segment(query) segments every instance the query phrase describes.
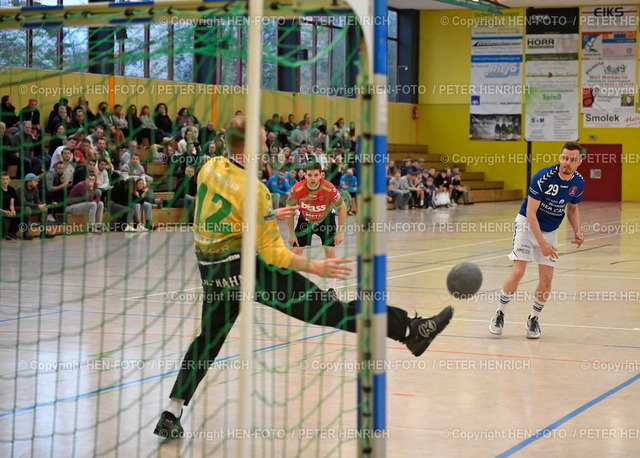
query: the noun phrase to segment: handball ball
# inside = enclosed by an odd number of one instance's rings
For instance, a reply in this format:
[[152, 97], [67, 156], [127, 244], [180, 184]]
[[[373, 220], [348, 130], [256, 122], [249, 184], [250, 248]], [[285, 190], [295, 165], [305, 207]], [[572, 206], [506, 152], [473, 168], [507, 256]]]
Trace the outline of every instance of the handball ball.
[[466, 299], [478, 292], [482, 284], [483, 278], [481, 270], [477, 266], [476, 264], [468, 262], [463, 262], [452, 268], [447, 277], [447, 288], [454, 298], [459, 299]]

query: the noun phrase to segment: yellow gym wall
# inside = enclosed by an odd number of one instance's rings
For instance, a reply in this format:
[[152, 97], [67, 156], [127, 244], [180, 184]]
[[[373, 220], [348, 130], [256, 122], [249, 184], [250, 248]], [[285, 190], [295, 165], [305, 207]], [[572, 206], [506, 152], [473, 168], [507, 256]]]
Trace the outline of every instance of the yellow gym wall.
[[[17, 112], [28, 103], [29, 98], [34, 97], [38, 100], [43, 124], [46, 122], [54, 104], [62, 97], [69, 99], [72, 108], [76, 106], [79, 95], [85, 94], [94, 115], [100, 102], [106, 101], [111, 109], [114, 103], [121, 104], [125, 110], [131, 104], [136, 104], [139, 113], [143, 105], [149, 105], [153, 111], [157, 103], [163, 102], [167, 104], [170, 118], [174, 121], [180, 108], [191, 106], [203, 125], [209, 120], [213, 120], [217, 129], [224, 126], [236, 110], [245, 110], [245, 91], [241, 88], [235, 88], [125, 77], [114, 77], [84, 73], [64, 73], [48, 70], [12, 68], [0, 75], [0, 85], [3, 89], [2, 94], [11, 94]], [[319, 116], [326, 118], [330, 127], [340, 116], [348, 123], [355, 120], [357, 131], [360, 118], [359, 100], [340, 97], [329, 97], [270, 91], [262, 91], [262, 121], [270, 119], [274, 113], [287, 115], [292, 113], [298, 122], [306, 112], [312, 116], [312, 121]], [[418, 121], [412, 120], [412, 105], [393, 103], [389, 105], [389, 143], [418, 144]]]
[[[449, 158], [469, 156], [476, 164], [469, 164], [465, 170], [485, 172], [487, 180], [505, 181], [505, 189], [521, 189], [526, 192], [526, 142], [469, 141], [469, 103], [470, 97], [467, 93], [470, 82], [470, 65], [471, 27], [465, 24], [475, 14], [470, 10], [449, 10], [445, 11], [422, 11], [420, 19], [420, 60], [419, 79], [423, 92], [419, 98], [420, 117], [418, 131], [419, 144], [428, 144], [430, 153], [447, 154]], [[640, 188], [636, 183], [640, 175], [640, 137], [638, 129], [624, 128], [584, 128], [580, 114], [579, 123], [579, 140], [581, 144], [622, 144], [623, 154], [622, 177], [622, 201], [640, 201]], [[547, 157], [559, 152], [563, 142], [534, 142], [531, 147], [534, 157]], [[532, 166], [533, 173], [544, 166], [552, 165], [552, 161], [544, 163], [533, 161]], [[525, 14], [523, 9], [510, 9], [509, 13]], [[514, 157], [523, 162], [514, 164]], [[490, 158], [495, 160], [489, 163]]]

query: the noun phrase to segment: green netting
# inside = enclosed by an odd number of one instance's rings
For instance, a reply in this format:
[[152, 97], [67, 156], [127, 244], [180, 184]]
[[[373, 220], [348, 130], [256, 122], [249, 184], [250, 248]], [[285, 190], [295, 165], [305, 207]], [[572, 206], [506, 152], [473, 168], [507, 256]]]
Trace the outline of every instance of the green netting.
[[[17, 158], [36, 158], [49, 171], [51, 144], [65, 145], [66, 138], [81, 131], [87, 136], [102, 126], [108, 139], [106, 152], [96, 151], [99, 140], [92, 139], [93, 153], [84, 152], [85, 157], [107, 158], [116, 171], [133, 139], [146, 175], [149, 193], [138, 198], [108, 170], [110, 180], [103, 191], [105, 232], [98, 234], [87, 216], [68, 213], [70, 187], [48, 194], [45, 170], [40, 171], [39, 199], [50, 204], [53, 221], [47, 221], [47, 212], [35, 212], [23, 221], [34, 241], [0, 241], [0, 337], [2, 402], [0, 406], [0, 455], [5, 456], [217, 456], [234, 454], [240, 440], [253, 440], [252, 456], [353, 456], [357, 446], [356, 336], [330, 328], [291, 319], [272, 308], [255, 304], [252, 413], [253, 429], [238, 430], [238, 380], [245, 368], [238, 359], [240, 334], [237, 322], [183, 415], [184, 438], [164, 442], [151, 433], [165, 407], [184, 354], [201, 327], [202, 292], [188, 207], [177, 207], [176, 191], [191, 192], [183, 177], [189, 163], [198, 171], [213, 156], [224, 154], [224, 126], [237, 110], [246, 111], [247, 21], [242, 4], [199, 10], [182, 10], [179, 1], [173, 7], [109, 11], [92, 5], [69, 12], [50, 10], [29, 19], [30, 27], [0, 29], [0, 41], [7, 45], [0, 52], [2, 95], [10, 95], [18, 117], [30, 115], [20, 110], [36, 98], [40, 114], [39, 135], [30, 142], [19, 137], [24, 134], [7, 125], [15, 140], [2, 145], [2, 169], [11, 172], [11, 187], [26, 186], [23, 179], [38, 163]], [[276, 114], [326, 119], [329, 137], [323, 153], [341, 155], [346, 163], [354, 161], [349, 140], [330, 132], [339, 117], [359, 128], [368, 124], [371, 113], [361, 112], [358, 99], [340, 96], [353, 91], [356, 65], [364, 75], [358, 51], [360, 32], [352, 16], [312, 16], [310, 12], [280, 7], [281, 16], [263, 21], [262, 122]], [[186, 143], [186, 152], [176, 152], [183, 125], [192, 116], [199, 125], [198, 145]], [[131, 106], [149, 106], [156, 128], [140, 126], [127, 113]], [[75, 123], [63, 116], [52, 122], [62, 98], [67, 99], [72, 119], [79, 105], [85, 118]], [[338, 282], [337, 292], [344, 301], [354, 300], [358, 278]], [[104, 119], [122, 105], [128, 127], [111, 129]], [[355, 234], [349, 234], [337, 254], [355, 259], [357, 250]], [[123, 232], [131, 222], [126, 214], [138, 204], [142, 206], [132, 225], [143, 224], [155, 231]], [[283, 167], [282, 150], [265, 157], [272, 171]], [[172, 125], [164, 130], [155, 108], [164, 103]], [[311, 258], [325, 257], [318, 238], [304, 253]], [[295, 92], [279, 91], [276, 82], [285, 79]], [[365, 220], [372, 216], [367, 203], [357, 202]], [[11, 231], [10, 218], [2, 217], [3, 235]], [[143, 214], [145, 201], [153, 207], [151, 221]], [[290, 285], [281, 306], [292, 306]], [[111, 209], [110, 202], [123, 198], [121, 209]], [[372, 177], [365, 173], [359, 186], [367, 187]], [[175, 119], [183, 107], [188, 111], [180, 122]], [[59, 234], [54, 240], [44, 239], [45, 233]], [[215, 132], [202, 133], [211, 121]], [[278, 222], [286, 241], [286, 223]], [[369, 143], [363, 142], [363, 154], [369, 154]], [[315, 278], [324, 290], [331, 284]], [[277, 131], [276, 139], [286, 141], [286, 135]], [[74, 174], [82, 164], [71, 163]], [[12, 115], [3, 107], [3, 120]], [[292, 14], [306, 19], [292, 21]], [[105, 102], [107, 112], [97, 110]]]

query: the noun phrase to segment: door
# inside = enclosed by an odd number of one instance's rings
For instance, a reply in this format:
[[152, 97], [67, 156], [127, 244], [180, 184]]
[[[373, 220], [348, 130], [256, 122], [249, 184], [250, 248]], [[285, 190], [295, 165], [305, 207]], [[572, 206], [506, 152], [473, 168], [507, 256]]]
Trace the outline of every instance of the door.
[[584, 177], [586, 184], [584, 194], [582, 201], [592, 201], [615, 202], [621, 201], [622, 153], [622, 145], [618, 144], [587, 144], [582, 146], [586, 149], [586, 155], [577, 171]]

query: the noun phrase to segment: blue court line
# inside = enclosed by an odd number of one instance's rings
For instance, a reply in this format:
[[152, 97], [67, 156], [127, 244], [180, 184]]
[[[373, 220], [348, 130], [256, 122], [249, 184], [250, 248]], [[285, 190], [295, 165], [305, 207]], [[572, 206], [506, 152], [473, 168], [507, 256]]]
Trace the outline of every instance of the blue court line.
[[640, 374], [637, 375], [610, 390], [566, 415], [557, 421], [548, 426], [541, 431], [516, 445], [499, 455], [497, 455], [497, 458], [502, 458], [510, 456], [520, 450], [542, 437], [549, 436], [550, 432], [572, 419], [589, 408], [595, 405], [619, 391], [629, 385], [640, 379]]
[[[179, 369], [165, 373], [151, 376], [95, 390], [88, 392], [59, 399], [19, 409], [9, 412], [0, 415], [1, 418], [53, 405], [61, 402], [73, 400], [92, 395], [109, 391], [153, 379], [178, 373]], [[343, 331], [338, 329], [299, 339], [292, 341], [269, 346], [253, 350], [252, 352], [255, 353], [287, 345], [298, 342], [302, 342], [307, 340], [324, 336]], [[237, 354], [214, 360], [214, 362], [224, 361], [241, 356]]]
[[640, 348], [639, 346], [633, 346], [615, 345], [601, 345], [605, 347], [623, 348], [632, 348], [636, 349]]
[[39, 317], [47, 315], [62, 313], [66, 311], [64, 310], [60, 311], [56, 311], [48, 313], [39, 314], [27, 316], [23, 316], [15, 318], [0, 320], [0, 323], [3, 322], [13, 321], [28, 318]]

